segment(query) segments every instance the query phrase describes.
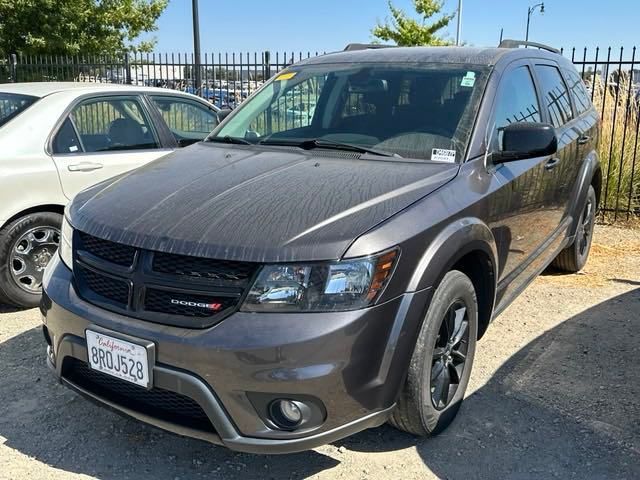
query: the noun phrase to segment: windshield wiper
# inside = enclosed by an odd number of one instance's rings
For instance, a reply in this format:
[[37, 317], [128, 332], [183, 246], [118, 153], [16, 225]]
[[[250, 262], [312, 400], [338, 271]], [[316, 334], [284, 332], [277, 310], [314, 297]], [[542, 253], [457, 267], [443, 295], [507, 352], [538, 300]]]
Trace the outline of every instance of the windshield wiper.
[[258, 143], [265, 145], [295, 146], [307, 150], [311, 150], [317, 148], [322, 148], [349, 151], [361, 153], [366, 153], [381, 156], [388, 157], [403, 158], [398, 154], [354, 144], [321, 139], [312, 139], [301, 141], [278, 140], [276, 139], [272, 140], [266, 139]]
[[249, 141], [239, 137], [234, 137], [227, 135], [222, 137], [214, 136], [216, 137], [211, 137], [207, 140], [210, 142], [227, 143], [231, 144], [252, 145], [254, 144]]

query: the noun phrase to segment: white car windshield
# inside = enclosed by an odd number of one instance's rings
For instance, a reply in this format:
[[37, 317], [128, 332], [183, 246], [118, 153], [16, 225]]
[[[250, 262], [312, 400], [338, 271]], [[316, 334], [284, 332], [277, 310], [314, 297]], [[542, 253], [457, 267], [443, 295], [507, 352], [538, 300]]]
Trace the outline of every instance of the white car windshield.
[[278, 74], [212, 133], [208, 140], [218, 142], [329, 148], [340, 148], [406, 158], [443, 161], [459, 161], [464, 153], [486, 81], [488, 68], [474, 65], [424, 64], [327, 64], [292, 67]]

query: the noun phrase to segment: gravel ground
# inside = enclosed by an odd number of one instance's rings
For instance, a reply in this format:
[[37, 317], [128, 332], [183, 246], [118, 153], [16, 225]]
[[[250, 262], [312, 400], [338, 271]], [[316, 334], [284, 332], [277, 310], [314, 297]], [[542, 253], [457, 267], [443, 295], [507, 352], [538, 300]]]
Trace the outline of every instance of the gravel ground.
[[182, 438], [133, 422], [96, 407], [54, 382], [46, 367], [38, 310], [16, 311], [0, 306], [0, 479], [128, 479], [151, 477], [155, 479], [346, 478], [400, 478], [407, 479], [446, 478], [557, 478], [574, 479], [599, 478], [640, 478], [640, 374], [636, 363], [640, 353], [640, 230], [598, 227], [589, 264], [582, 274], [568, 276], [546, 271], [493, 324], [480, 343], [467, 397], [454, 424], [440, 436], [430, 439], [417, 439], [384, 426], [309, 452], [285, 456], [262, 456], [239, 454], [198, 441]]

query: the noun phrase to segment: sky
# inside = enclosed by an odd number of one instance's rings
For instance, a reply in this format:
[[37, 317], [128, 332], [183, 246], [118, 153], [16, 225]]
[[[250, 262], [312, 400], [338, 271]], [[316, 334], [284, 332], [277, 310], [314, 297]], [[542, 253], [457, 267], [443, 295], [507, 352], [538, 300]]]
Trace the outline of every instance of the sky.
[[[202, 52], [253, 52], [266, 50], [285, 52], [295, 51], [326, 52], [340, 50], [349, 43], [356, 42], [370, 43], [372, 39], [370, 31], [378, 20], [383, 21], [388, 15], [387, 0], [199, 0]], [[537, 10], [531, 17], [530, 40], [567, 48], [624, 47], [630, 50], [634, 43], [640, 44], [637, 31], [640, 24], [639, 0], [546, 0], [543, 16]], [[535, 4], [538, 0], [463, 0], [462, 17], [462, 40], [467, 44], [475, 46], [497, 46], [501, 31], [504, 27], [504, 38], [524, 39], [528, 6]], [[158, 22], [158, 30], [143, 38], [153, 37], [157, 39], [156, 51], [164, 53], [193, 52], [191, 0], [171, 0]], [[393, 0], [394, 5], [412, 12], [412, 0]], [[445, 31], [445, 36], [455, 40], [456, 24], [455, 18]], [[445, 0], [444, 12], [453, 12], [457, 7], [457, 0]]]

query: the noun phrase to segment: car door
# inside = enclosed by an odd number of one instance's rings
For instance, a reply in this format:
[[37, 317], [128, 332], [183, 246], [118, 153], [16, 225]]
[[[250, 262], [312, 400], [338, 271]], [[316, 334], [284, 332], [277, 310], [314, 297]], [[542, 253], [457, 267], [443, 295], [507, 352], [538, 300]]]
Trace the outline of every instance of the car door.
[[547, 62], [537, 62], [534, 66], [534, 72], [537, 80], [543, 107], [543, 114], [547, 116], [547, 121], [554, 126], [558, 140], [558, 150], [554, 158], [556, 162], [550, 172], [552, 179], [545, 187], [545, 201], [549, 207], [548, 221], [558, 227], [563, 219], [569, 214], [568, 209], [573, 188], [577, 178], [579, 169], [578, 150], [578, 139], [581, 135], [580, 120], [574, 117], [570, 94], [558, 67], [555, 63]]
[[96, 95], [82, 99], [73, 106], [60, 125], [52, 140], [50, 147], [53, 159], [57, 168], [64, 193], [67, 198], [72, 198], [76, 193], [89, 186], [145, 164], [168, 153], [173, 150], [162, 142], [141, 97], [137, 95]]
[[217, 113], [218, 109], [191, 98], [185, 98], [174, 95], [166, 94], [153, 94], [148, 96], [152, 104], [156, 109], [179, 147], [183, 147], [202, 140], [214, 129], [217, 124]]
[[[555, 156], [543, 156], [495, 165], [494, 175], [504, 185], [496, 198], [500, 199], [500, 214], [496, 215], [491, 227], [498, 237], [501, 248], [500, 255], [501, 259], [500, 280], [509, 280], [511, 274], [515, 275], [531, 260], [557, 228], [558, 220], [555, 216], [555, 210], [548, 197], [553, 191], [556, 175], [555, 169], [548, 166], [556, 163]], [[501, 151], [501, 130], [509, 124], [523, 122], [544, 122], [547, 118], [541, 108], [541, 98], [535, 84], [531, 66], [527, 60], [511, 63], [505, 70], [501, 78], [494, 103], [488, 138], [490, 151]]]

